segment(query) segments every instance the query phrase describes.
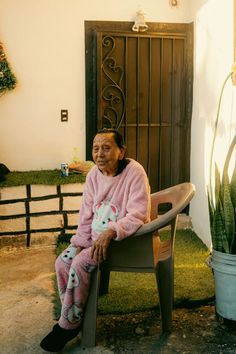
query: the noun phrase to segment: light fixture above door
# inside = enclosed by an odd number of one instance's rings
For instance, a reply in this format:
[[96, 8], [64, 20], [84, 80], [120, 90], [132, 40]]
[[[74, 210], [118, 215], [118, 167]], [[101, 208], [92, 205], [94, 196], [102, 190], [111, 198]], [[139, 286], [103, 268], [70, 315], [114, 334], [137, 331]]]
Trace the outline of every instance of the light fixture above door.
[[148, 30], [148, 26], [145, 21], [145, 14], [141, 10], [136, 13], [136, 16], [134, 24], [132, 27], [132, 31], [137, 32], [144, 32]]
[[178, 0], [169, 0], [170, 6], [173, 7], [177, 7], [178, 5]]

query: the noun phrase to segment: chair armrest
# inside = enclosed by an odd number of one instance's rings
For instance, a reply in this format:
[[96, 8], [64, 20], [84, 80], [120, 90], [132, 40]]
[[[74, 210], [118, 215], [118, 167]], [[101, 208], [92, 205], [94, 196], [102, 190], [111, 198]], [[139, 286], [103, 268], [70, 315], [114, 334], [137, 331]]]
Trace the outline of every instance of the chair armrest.
[[152, 233], [155, 231], [171, 224], [172, 222], [177, 216], [189, 203], [193, 197], [195, 193], [195, 186], [191, 183], [186, 182], [166, 189], [156, 193], [152, 194], [152, 198], [156, 205], [164, 203], [168, 203], [172, 204], [172, 208], [164, 214], [160, 215], [156, 218], [150, 222], [141, 226], [138, 230], [133, 236], [139, 236], [148, 233]]

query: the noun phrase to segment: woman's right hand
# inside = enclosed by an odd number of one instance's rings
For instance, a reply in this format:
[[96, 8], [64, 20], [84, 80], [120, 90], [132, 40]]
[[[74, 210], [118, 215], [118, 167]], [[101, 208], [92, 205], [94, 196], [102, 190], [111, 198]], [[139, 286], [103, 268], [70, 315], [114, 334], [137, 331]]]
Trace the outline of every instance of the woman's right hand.
[[79, 254], [82, 250], [83, 248], [79, 246], [79, 248], [78, 246], [76, 252], [75, 256]]
[[93, 245], [91, 249], [91, 258], [97, 262], [100, 263], [107, 259], [107, 254], [110, 243], [112, 239], [116, 238], [116, 233], [114, 230], [108, 229], [107, 229], [100, 234], [96, 241], [93, 242]]

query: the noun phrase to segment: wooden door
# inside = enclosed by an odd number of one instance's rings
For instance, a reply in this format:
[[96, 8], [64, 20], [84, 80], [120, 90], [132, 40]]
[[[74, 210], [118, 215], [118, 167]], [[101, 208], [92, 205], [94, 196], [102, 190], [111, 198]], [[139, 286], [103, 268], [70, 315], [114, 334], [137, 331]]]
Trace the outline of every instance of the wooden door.
[[[118, 127], [125, 139], [127, 147], [127, 156], [135, 159], [143, 165], [149, 177], [152, 192], [162, 189], [175, 184], [189, 180], [190, 170], [190, 134], [192, 91], [192, 50], [190, 30], [187, 25], [178, 27], [179, 31], [162, 31], [158, 30], [143, 34], [137, 34], [130, 31], [112, 31], [105, 28], [96, 28], [90, 40], [90, 54], [92, 52], [93, 69], [86, 79], [92, 80], [93, 84], [87, 85], [87, 94], [91, 98], [87, 98], [87, 106], [89, 99], [93, 107], [87, 110], [87, 137], [90, 142], [97, 129], [105, 127]], [[90, 144], [87, 149], [89, 159], [91, 152]]]

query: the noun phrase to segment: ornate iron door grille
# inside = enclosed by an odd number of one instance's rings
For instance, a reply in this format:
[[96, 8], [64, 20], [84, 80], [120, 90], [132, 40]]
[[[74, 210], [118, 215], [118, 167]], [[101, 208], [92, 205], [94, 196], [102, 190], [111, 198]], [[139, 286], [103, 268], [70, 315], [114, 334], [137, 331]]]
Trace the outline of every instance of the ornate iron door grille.
[[96, 130], [105, 127], [113, 127], [118, 128], [125, 138], [127, 149], [127, 156], [135, 159], [143, 165], [149, 177], [152, 192], [189, 180], [190, 172], [190, 135], [192, 92], [192, 38], [185, 26], [180, 32], [160, 31], [153, 33], [138, 34], [131, 32], [127, 32], [96, 30], [93, 35], [94, 62], [97, 76], [96, 85], [96, 98], [94, 112], [96, 116]]

